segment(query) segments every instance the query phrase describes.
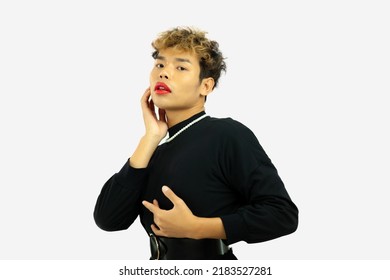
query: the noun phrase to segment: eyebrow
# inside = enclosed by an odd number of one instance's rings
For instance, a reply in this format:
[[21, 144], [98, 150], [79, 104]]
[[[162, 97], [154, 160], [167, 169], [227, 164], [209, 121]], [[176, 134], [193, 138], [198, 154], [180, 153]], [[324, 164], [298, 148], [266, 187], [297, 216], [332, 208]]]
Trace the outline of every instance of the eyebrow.
[[[185, 62], [191, 64], [192, 64], [190, 60], [189, 59], [181, 58], [178, 57], [174, 59], [179, 62]], [[159, 55], [155, 58], [161, 60], [165, 60], [167, 59], [163, 56]]]

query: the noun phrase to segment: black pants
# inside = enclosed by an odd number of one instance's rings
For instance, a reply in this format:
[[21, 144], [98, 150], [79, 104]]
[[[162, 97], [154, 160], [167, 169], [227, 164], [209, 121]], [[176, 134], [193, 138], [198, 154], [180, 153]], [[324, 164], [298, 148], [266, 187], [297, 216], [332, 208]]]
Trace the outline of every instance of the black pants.
[[229, 251], [223, 255], [219, 256], [221, 257], [217, 259], [221, 260], [238, 260], [236, 256], [233, 253], [232, 249], [229, 249]]

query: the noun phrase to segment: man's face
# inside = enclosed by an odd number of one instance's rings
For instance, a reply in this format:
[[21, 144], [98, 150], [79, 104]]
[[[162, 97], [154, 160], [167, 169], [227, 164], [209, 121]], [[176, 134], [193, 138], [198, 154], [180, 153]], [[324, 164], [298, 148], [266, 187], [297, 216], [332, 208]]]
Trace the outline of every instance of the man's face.
[[150, 74], [150, 87], [154, 104], [158, 107], [165, 110], [184, 110], [199, 106], [203, 106], [204, 102], [204, 89], [199, 79], [200, 68], [197, 56], [189, 52], [180, 51], [170, 48], [158, 52], [159, 54], [155, 61], [154, 66]]

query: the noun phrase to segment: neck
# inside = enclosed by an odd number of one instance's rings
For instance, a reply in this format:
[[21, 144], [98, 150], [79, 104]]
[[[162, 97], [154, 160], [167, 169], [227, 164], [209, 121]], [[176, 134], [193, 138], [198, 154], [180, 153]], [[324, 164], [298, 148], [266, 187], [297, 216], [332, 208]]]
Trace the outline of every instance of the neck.
[[190, 109], [179, 111], [175, 110], [167, 111], [166, 109], [167, 123], [169, 128], [191, 117], [192, 116], [205, 110], [204, 106], [200, 107], [195, 107]]

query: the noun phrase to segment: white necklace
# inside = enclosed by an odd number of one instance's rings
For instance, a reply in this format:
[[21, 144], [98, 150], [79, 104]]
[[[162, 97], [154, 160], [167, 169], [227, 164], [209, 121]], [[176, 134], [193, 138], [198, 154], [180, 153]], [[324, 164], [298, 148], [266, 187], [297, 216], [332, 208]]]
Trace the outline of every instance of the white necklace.
[[206, 115], [207, 114], [203, 115], [194, 120], [181, 129], [177, 132], [171, 137], [170, 137], [167, 139], [166, 139], [165, 143], [167, 143], [171, 141], [184, 131], [190, 127], [194, 124], [198, 122], [204, 118], [208, 116]]

